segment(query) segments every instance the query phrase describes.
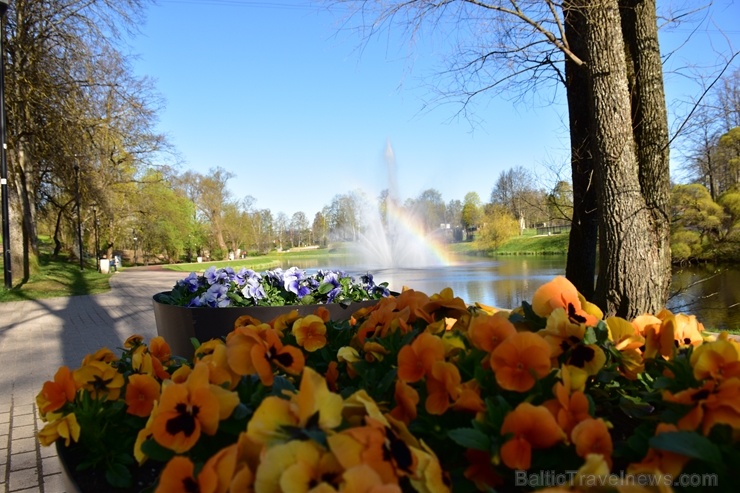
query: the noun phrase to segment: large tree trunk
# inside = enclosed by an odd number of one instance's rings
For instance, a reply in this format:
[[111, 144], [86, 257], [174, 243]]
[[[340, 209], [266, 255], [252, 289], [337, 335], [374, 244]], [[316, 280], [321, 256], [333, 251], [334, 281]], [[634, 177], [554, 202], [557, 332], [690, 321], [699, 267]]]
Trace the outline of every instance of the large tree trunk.
[[625, 0], [627, 5], [621, 10], [623, 36], [627, 47], [628, 74], [632, 75], [631, 83], [633, 130], [636, 145], [641, 192], [646, 202], [652, 221], [650, 234], [656, 241], [653, 254], [660, 263], [660, 271], [664, 275], [654, 279], [663, 304], [667, 300], [671, 281], [670, 227], [669, 213], [670, 201], [669, 136], [663, 80], [662, 63], [660, 54], [655, 0]]
[[[589, 301], [593, 297], [596, 274], [596, 259], [598, 230], [597, 197], [596, 183], [593, 178], [594, 168], [594, 156], [591, 148], [589, 110], [588, 105], [584, 103], [584, 96], [587, 92], [588, 84], [587, 68], [574, 62], [571, 58], [566, 57], [565, 67], [571, 150], [571, 166], [573, 189], [573, 214], [569, 240], [566, 268], [566, 276]], [[586, 19], [583, 11], [566, 3], [564, 7], [565, 32], [571, 51], [582, 60], [587, 60], [587, 49], [585, 43]]]
[[656, 312], [664, 306], [665, 300], [664, 292], [666, 275], [663, 251], [658, 247], [662, 241], [648, 204], [642, 193], [636, 146], [632, 128], [631, 101], [628, 86], [625, 53], [617, 0], [598, 0], [588, 2], [588, 8], [584, 10], [588, 25], [586, 38], [590, 53], [587, 65], [590, 82], [588, 98], [593, 120], [592, 134], [598, 163], [595, 176], [599, 184], [599, 273], [594, 300], [604, 309], [606, 314], [630, 318], [645, 312]]

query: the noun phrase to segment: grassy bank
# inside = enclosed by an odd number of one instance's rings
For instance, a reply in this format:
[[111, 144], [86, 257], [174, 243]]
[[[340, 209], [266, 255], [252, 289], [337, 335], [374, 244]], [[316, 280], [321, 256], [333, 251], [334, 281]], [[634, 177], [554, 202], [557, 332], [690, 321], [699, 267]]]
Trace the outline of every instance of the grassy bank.
[[0, 302], [18, 301], [70, 296], [96, 294], [110, 291], [109, 275], [102, 274], [97, 271], [94, 265], [86, 266], [85, 270], [80, 269], [79, 262], [71, 260], [67, 257], [52, 259], [50, 253], [42, 253], [39, 257], [39, 269], [38, 273], [31, 275], [27, 282], [21, 284], [19, 279], [13, 279], [14, 288], [10, 290], [0, 289]]
[[509, 240], [499, 248], [494, 250], [480, 249], [477, 241], [470, 242], [458, 243], [450, 245], [450, 251], [455, 254], [493, 257], [497, 255], [566, 255], [568, 248], [568, 234], [538, 235], [533, 230], [524, 233], [524, 235], [514, 237]]

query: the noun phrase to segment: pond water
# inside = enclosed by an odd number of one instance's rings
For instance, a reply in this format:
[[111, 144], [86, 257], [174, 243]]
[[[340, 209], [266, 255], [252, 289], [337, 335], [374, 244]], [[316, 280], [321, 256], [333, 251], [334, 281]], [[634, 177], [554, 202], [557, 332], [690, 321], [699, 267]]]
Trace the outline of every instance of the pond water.
[[[541, 285], [558, 275], [564, 275], [565, 256], [508, 256], [494, 259], [477, 259], [473, 257], [455, 257], [449, 266], [414, 269], [401, 268], [372, 270], [376, 282], [388, 282], [392, 290], [399, 291], [405, 286], [430, 294], [436, 293], [449, 286], [456, 295], [469, 303], [479, 302], [488, 305], [503, 308], [512, 308], [520, 305], [522, 301], [530, 301], [535, 290]], [[674, 271], [670, 298], [667, 306], [672, 312], [694, 314], [706, 327], [719, 330], [731, 328], [740, 329], [740, 266], [723, 267], [706, 264], [681, 268]], [[305, 269], [328, 268], [341, 268], [354, 275], [366, 272], [361, 266], [345, 265], [335, 260], [329, 260], [333, 265], [320, 265], [314, 261], [298, 266]]]

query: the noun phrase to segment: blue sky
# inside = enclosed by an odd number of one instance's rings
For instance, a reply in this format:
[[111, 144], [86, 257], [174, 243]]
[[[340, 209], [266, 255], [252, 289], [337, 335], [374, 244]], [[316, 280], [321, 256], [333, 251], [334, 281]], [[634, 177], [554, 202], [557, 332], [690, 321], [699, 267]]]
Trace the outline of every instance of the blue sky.
[[[388, 186], [383, 153], [389, 141], [395, 152], [401, 198], [415, 197], [427, 188], [438, 189], [446, 203], [474, 191], [486, 202], [500, 172], [519, 165], [533, 170], [545, 181], [548, 166], [568, 163], [567, 113], [562, 103], [539, 106], [483, 96], [474, 107], [478, 125], [454, 116], [460, 107], [448, 105], [424, 110], [424, 102], [433, 97], [427, 85], [439, 66], [444, 40], [429, 35], [414, 47], [394, 32], [364, 45], [360, 37], [341, 29], [342, 13], [325, 11], [309, 0], [161, 0], [147, 10], [147, 22], [131, 44], [137, 75], [152, 77], [166, 104], [158, 126], [179, 152], [183, 168], [203, 173], [216, 166], [235, 174], [228, 184], [233, 198], [255, 197], [254, 207], [291, 215], [302, 210], [310, 220], [337, 195], [361, 188], [373, 197]], [[667, 98], [670, 104], [700, 93], [694, 79], [685, 76], [687, 65], [698, 64], [701, 72], [740, 47], [739, 2], [718, 0], [710, 10], [695, 15], [692, 23], [661, 37], [661, 51], [672, 50], [698, 26], [698, 30], [671, 60], [672, 67], [683, 67], [683, 75], [666, 74]], [[669, 2], [687, 7], [693, 1]]]

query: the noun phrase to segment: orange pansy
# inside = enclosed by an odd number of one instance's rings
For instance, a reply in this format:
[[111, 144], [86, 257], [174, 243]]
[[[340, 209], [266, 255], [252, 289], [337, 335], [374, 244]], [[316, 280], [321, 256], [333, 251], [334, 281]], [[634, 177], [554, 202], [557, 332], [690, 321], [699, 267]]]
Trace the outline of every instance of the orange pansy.
[[338, 368], [338, 361], [330, 361], [327, 367], [324, 377], [327, 383], [328, 388], [334, 392], [339, 391], [338, 384], [339, 373]]
[[399, 420], [407, 424], [414, 420], [417, 415], [417, 406], [420, 400], [419, 394], [415, 389], [399, 379], [396, 379], [394, 397], [396, 405], [391, 411], [390, 415]]
[[125, 400], [127, 407], [127, 413], [141, 417], [148, 417], [152, 411], [155, 401], [159, 399], [160, 395], [160, 383], [150, 375], [142, 374], [132, 374], [129, 378], [126, 388], [125, 395]]
[[187, 452], [200, 438], [201, 431], [212, 436], [217, 430], [221, 411], [218, 397], [212, 390], [208, 380], [208, 367], [198, 363], [188, 378], [187, 382], [182, 384], [171, 383], [162, 387], [161, 400], [151, 426], [152, 435], [159, 444], [178, 453]]
[[694, 370], [694, 377], [699, 381], [709, 378], [720, 380], [724, 378], [740, 377], [740, 356], [735, 345], [726, 340], [716, 340], [702, 345], [694, 349], [691, 356], [690, 362]]
[[611, 468], [611, 457], [613, 450], [613, 442], [606, 423], [602, 418], [596, 419], [589, 417], [580, 422], [573, 427], [570, 435], [571, 441], [576, 446], [576, 452], [580, 457], [585, 458], [590, 454], [598, 454], [602, 455]]
[[292, 326], [292, 325], [299, 317], [298, 311], [294, 309], [289, 312], [278, 316], [273, 319], [269, 324], [273, 329], [278, 331], [281, 338], [284, 330]]
[[445, 413], [452, 402], [456, 401], [460, 395], [461, 389], [461, 377], [458, 368], [452, 363], [441, 361], [436, 361], [432, 366], [431, 372], [427, 374], [426, 382], [427, 392], [427, 398], [425, 402], [425, 407], [428, 413], [434, 415], [440, 415]]
[[77, 421], [75, 413], [71, 413], [64, 416], [53, 413], [49, 415], [49, 423], [45, 425], [43, 429], [38, 432], [38, 439], [41, 444], [45, 446], [49, 446], [60, 438], [63, 438], [67, 447], [70, 445], [71, 441], [78, 442], [80, 437], [81, 429]]
[[664, 392], [663, 399], [667, 401], [683, 404], [688, 407], [688, 412], [677, 423], [679, 429], [694, 431], [701, 425], [703, 434], [707, 435], [715, 424], [726, 424], [735, 429], [740, 429], [740, 378], [729, 378], [718, 382], [714, 380], [706, 380], [701, 388], [684, 390], [675, 394]]
[[156, 336], [150, 340], [149, 347], [149, 352], [163, 363], [167, 363], [171, 360], [172, 356], [171, 349], [169, 345], [162, 336]]
[[238, 464], [238, 444], [234, 444], [220, 450], [208, 459], [198, 474], [197, 480], [200, 493], [227, 493], [230, 489], [231, 483], [237, 470]]
[[200, 491], [198, 483], [194, 476], [194, 465], [189, 458], [180, 456], [175, 456], [167, 463], [162, 472], [155, 493], [190, 493]]
[[342, 475], [344, 482], [342, 491], [357, 493], [402, 493], [402, 489], [394, 482], [385, 484], [379, 474], [370, 467], [364, 464], [360, 464], [346, 470]]
[[484, 402], [480, 394], [480, 387], [478, 383], [475, 379], [469, 381], [464, 383], [460, 386], [460, 391], [457, 399], [452, 406], [455, 411], [462, 411], [476, 413], [485, 411], [486, 407]]
[[118, 360], [118, 357], [109, 349], [104, 347], [97, 350], [93, 353], [89, 354], [84, 357], [82, 362], [82, 366], [86, 365], [93, 361], [97, 361], [107, 363]]
[[501, 342], [491, 354], [491, 367], [495, 374], [497, 383], [504, 389], [522, 392], [530, 390], [534, 385], [537, 378], [542, 378], [551, 371], [551, 349], [548, 343], [538, 334], [530, 332], [517, 332]]
[[36, 403], [43, 419], [46, 413], [56, 411], [62, 407], [65, 403], [74, 401], [77, 388], [71, 370], [66, 366], [61, 366], [54, 375], [54, 380], [45, 382], [40, 393], [36, 397]]
[[564, 365], [561, 369], [561, 375], [562, 381], [555, 384], [553, 388], [555, 398], [542, 403], [553, 415], [561, 428], [562, 428], [568, 436], [575, 425], [585, 419], [590, 418], [589, 411], [589, 402], [585, 395], [581, 390], [572, 390], [572, 373], [580, 371]]
[[308, 315], [293, 322], [293, 334], [298, 345], [307, 351], [311, 353], [320, 349], [326, 345], [326, 326], [321, 318], [315, 315]]
[[431, 371], [432, 366], [435, 362], [444, 360], [445, 352], [444, 345], [440, 338], [426, 332], [422, 332], [410, 345], [403, 346], [398, 354], [398, 378], [403, 381], [410, 383], [418, 381]]
[[532, 310], [539, 316], [544, 318], [548, 317], [553, 310], [557, 308], [563, 308], [567, 310], [568, 306], [571, 305], [580, 310], [581, 306], [579, 298], [579, 293], [573, 284], [563, 276], [557, 276], [552, 280], [540, 286], [533, 295], [532, 300]]
[[331, 314], [327, 308], [323, 306], [319, 306], [315, 309], [313, 314], [321, 319], [326, 323], [330, 321], [331, 319]]
[[291, 374], [296, 375], [300, 374], [305, 365], [305, 358], [301, 350], [292, 346], [284, 346], [277, 331], [271, 329], [266, 331], [264, 335], [265, 339], [259, 343], [252, 346], [250, 353], [252, 363], [264, 386], [272, 386], [274, 379], [274, 372], [273, 365]]
[[411, 315], [409, 321], [412, 322], [419, 318], [429, 322], [433, 321], [430, 315], [422, 308], [429, 303], [430, 299], [428, 295], [422, 292], [411, 289], [404, 289], [399, 295], [395, 297], [395, 305], [398, 311], [407, 309]]
[[551, 413], [545, 407], [533, 405], [525, 402], [519, 405], [505, 416], [501, 429], [501, 435], [513, 434], [513, 437], [504, 443], [500, 450], [501, 459], [506, 466], [512, 469], [528, 470], [531, 464], [532, 449], [547, 448], [563, 441], [567, 438], [563, 430], [559, 427]]
[[492, 458], [489, 453], [482, 451], [471, 449], [465, 450], [465, 456], [468, 466], [464, 472], [464, 476], [475, 484], [479, 491], [487, 491], [503, 484], [504, 480], [492, 465]]
[[422, 307], [423, 312], [431, 314], [441, 310], [442, 310], [445, 315], [434, 317], [438, 319], [443, 318], [443, 316], [450, 316], [457, 318], [462, 315], [467, 314], [467, 305], [464, 300], [458, 297], [455, 297], [452, 289], [447, 287], [438, 293], [431, 296], [429, 303], [428, 303]]
[[124, 342], [124, 348], [130, 349], [139, 346], [143, 344], [144, 337], [141, 335], [135, 334], [128, 337]]
[[499, 315], [478, 314], [472, 318], [467, 333], [469, 339], [474, 347], [490, 353], [504, 340], [508, 337], [516, 333], [516, 329], [512, 323], [506, 318]]
[[212, 339], [201, 344], [194, 354], [194, 363], [202, 363], [208, 366], [209, 370], [209, 382], [218, 386], [225, 386], [233, 390], [238, 384], [240, 380], [240, 376], [229, 367], [226, 344], [220, 339]]
[[98, 399], [102, 398], [113, 401], [119, 398], [124, 382], [123, 374], [118, 373], [117, 369], [104, 362], [93, 360], [73, 372], [73, 377], [77, 386], [89, 392], [93, 399]]

